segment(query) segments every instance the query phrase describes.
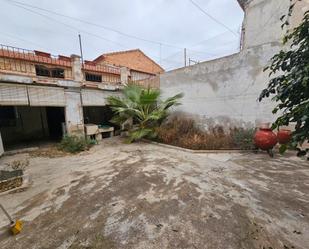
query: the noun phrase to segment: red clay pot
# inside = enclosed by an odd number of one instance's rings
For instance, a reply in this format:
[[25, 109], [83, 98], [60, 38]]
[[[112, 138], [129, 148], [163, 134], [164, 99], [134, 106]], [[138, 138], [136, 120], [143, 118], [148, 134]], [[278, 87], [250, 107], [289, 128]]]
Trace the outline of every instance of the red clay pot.
[[289, 130], [285, 129], [282, 129], [278, 131], [277, 135], [277, 139], [280, 144], [286, 144], [290, 142], [291, 138], [291, 133], [293, 133]]
[[271, 150], [277, 143], [277, 137], [275, 133], [269, 128], [260, 128], [255, 134], [254, 139], [255, 145], [259, 148], [263, 150]]

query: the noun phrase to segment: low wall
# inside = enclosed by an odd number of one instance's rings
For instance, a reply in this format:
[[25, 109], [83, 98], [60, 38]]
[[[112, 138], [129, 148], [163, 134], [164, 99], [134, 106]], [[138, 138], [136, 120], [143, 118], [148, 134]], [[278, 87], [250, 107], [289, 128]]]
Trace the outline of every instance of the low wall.
[[23, 176], [22, 178], [23, 172], [22, 170], [14, 170], [12, 171], [0, 171], [0, 193], [6, 191], [16, 188], [21, 186], [23, 182]]

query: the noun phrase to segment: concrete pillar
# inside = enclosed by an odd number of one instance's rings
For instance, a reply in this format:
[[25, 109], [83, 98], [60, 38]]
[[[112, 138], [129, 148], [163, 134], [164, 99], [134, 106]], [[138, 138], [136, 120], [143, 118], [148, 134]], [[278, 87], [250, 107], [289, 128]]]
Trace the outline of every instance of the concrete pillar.
[[[83, 110], [81, 100], [81, 89], [78, 87], [71, 87], [65, 90], [65, 97], [66, 101], [65, 112], [65, 116], [66, 132], [70, 135], [84, 136], [84, 129]], [[71, 55], [72, 69], [72, 74], [73, 80], [81, 86], [84, 79], [82, 68], [81, 57], [77, 55]]]
[[2, 140], [1, 133], [0, 134], [0, 156], [2, 156], [4, 152], [4, 149]]
[[80, 136], [84, 135], [84, 126], [83, 113], [83, 109], [81, 101], [81, 93], [79, 88], [68, 88], [70, 89], [65, 89], [65, 96], [66, 100], [65, 115], [66, 129], [68, 134], [71, 135], [75, 135]]
[[127, 85], [128, 83], [128, 79], [130, 75], [130, 70], [126, 67], [121, 67], [120, 71], [121, 75], [121, 84], [123, 85]]
[[81, 57], [77, 55], [71, 55], [72, 68], [72, 72], [73, 80], [78, 82], [82, 82], [84, 79], [82, 69]]

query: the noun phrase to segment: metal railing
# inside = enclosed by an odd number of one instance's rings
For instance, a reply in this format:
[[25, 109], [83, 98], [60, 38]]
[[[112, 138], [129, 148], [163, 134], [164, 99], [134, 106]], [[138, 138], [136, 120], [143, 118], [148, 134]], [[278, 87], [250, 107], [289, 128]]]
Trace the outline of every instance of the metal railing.
[[[8, 73], [12, 72], [17, 73], [21, 73], [33, 76], [37, 75], [35, 67], [37, 65], [45, 65], [48, 67], [62, 67], [65, 71], [65, 78], [72, 78], [72, 65], [71, 58], [61, 55], [57, 56], [44, 52], [39, 51], [20, 48], [6, 45], [0, 44], [0, 70], [3, 72]], [[115, 66], [111, 65], [98, 65], [89, 63], [84, 63], [82, 66], [82, 71], [84, 75], [88, 73], [100, 75], [102, 78], [102, 83], [109, 84], [120, 84], [121, 80], [120, 73], [120, 67]]]
[[[120, 70], [120, 68], [115, 66], [109, 65], [97, 65], [93, 64], [93, 65], [88, 63], [84, 63], [83, 68], [84, 75], [87, 73], [96, 75], [100, 75], [102, 80], [101, 82], [95, 82], [98, 83], [102, 83], [116, 85], [121, 83]], [[87, 82], [91, 82], [93, 81], [89, 81]], [[86, 76], [85, 79], [86, 81]]]
[[120, 75], [120, 68], [115, 66], [109, 65], [92, 65], [85, 63], [84, 62], [83, 69], [84, 71], [91, 72], [106, 73]]
[[39, 63], [56, 65], [60, 66], [71, 67], [71, 61], [69, 61], [65, 59], [60, 59], [62, 58], [60, 57], [65, 58], [65, 56], [60, 56], [52, 55], [48, 53], [20, 48], [15, 47], [6, 45], [0, 44], [0, 58], [6, 58], [15, 59], [33, 62], [37, 62]]

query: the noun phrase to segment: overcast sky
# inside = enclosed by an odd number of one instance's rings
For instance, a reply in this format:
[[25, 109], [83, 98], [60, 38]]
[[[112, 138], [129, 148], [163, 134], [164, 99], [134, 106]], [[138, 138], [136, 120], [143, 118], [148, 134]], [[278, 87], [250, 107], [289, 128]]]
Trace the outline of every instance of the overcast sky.
[[[230, 31], [225, 27], [217, 23], [205, 14], [188, 0], [63, 0], [0, 0], [0, 43], [23, 48], [42, 50], [56, 55], [61, 54], [66, 55], [79, 54], [78, 31], [82, 36], [84, 58], [91, 61], [101, 54], [107, 52], [139, 48], [167, 70], [183, 66], [184, 62], [183, 55], [183, 48], [188, 48], [187, 57], [197, 61], [202, 61], [239, 51], [239, 33], [243, 17], [243, 13], [236, 0], [193, 0], [199, 6], [217, 20], [235, 32]], [[99, 25], [95, 26], [48, 12], [43, 10], [44, 9]], [[21, 5], [12, 1], [17, 1], [27, 5]], [[136, 39], [128, 36], [141, 38]]]

